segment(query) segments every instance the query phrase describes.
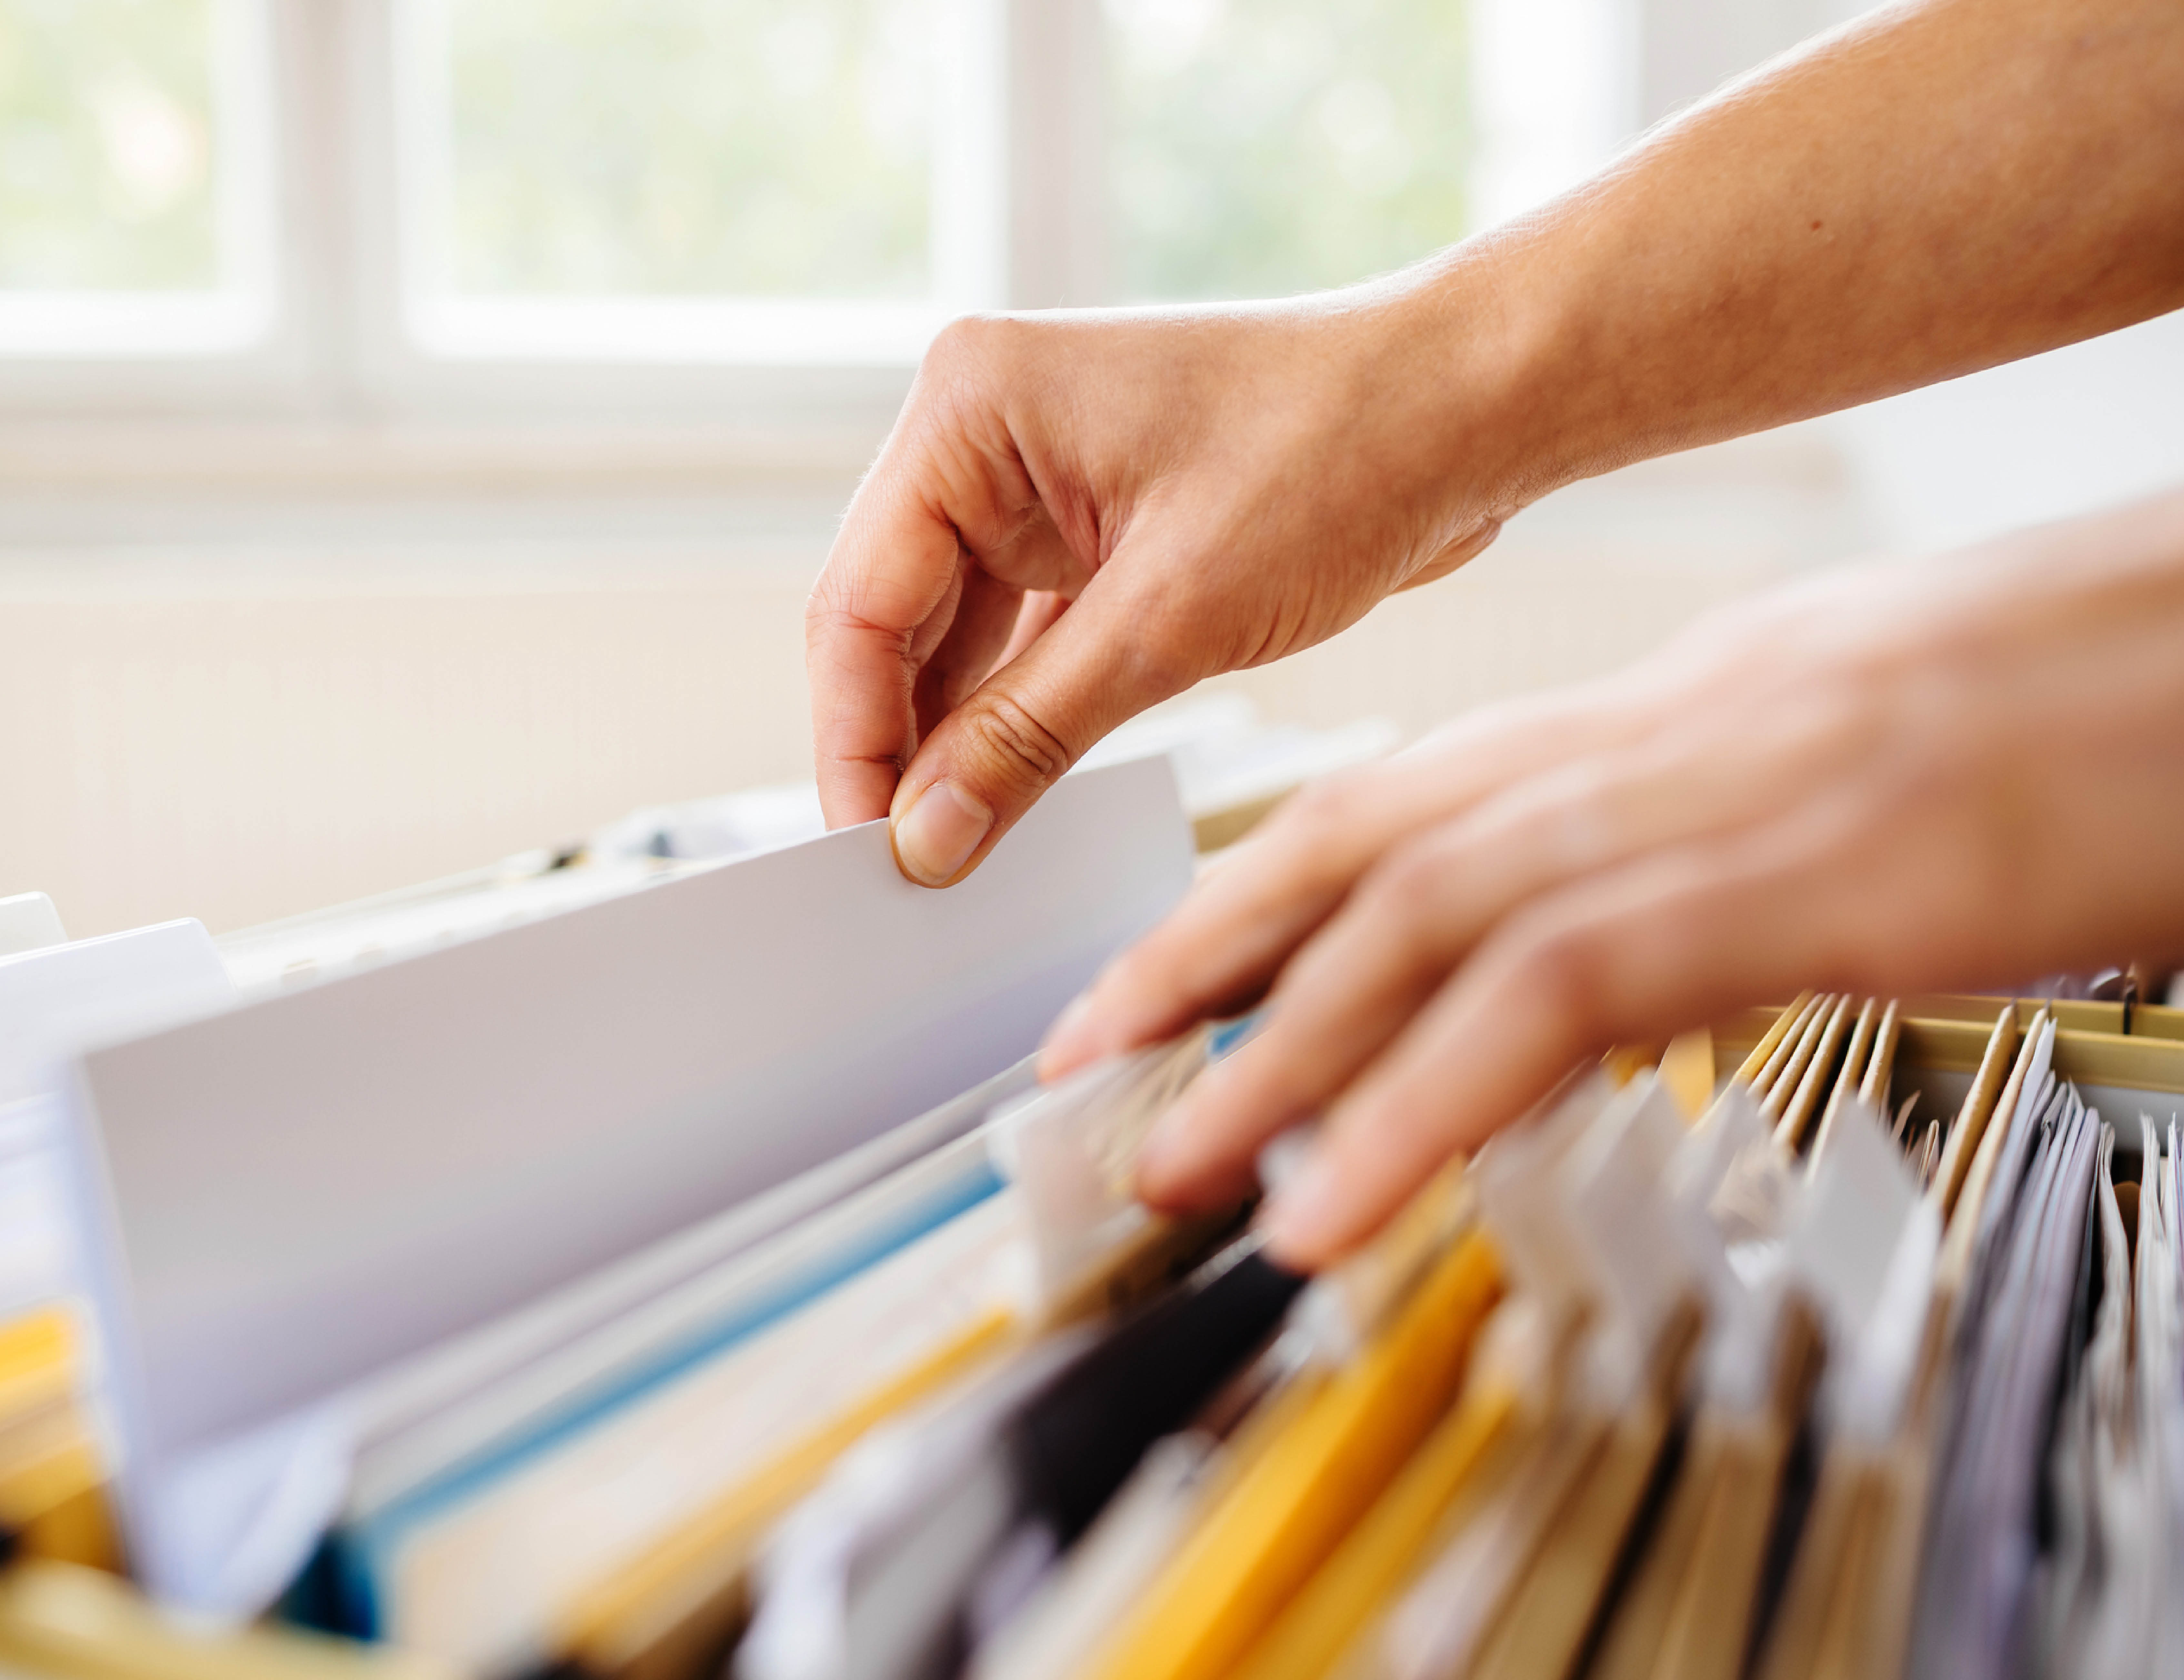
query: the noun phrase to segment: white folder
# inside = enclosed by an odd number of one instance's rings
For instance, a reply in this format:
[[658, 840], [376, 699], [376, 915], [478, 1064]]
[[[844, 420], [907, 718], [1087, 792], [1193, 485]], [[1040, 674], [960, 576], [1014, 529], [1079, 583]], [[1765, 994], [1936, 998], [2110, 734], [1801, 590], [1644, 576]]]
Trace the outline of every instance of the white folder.
[[[0, 1314], [68, 1293], [72, 1287], [73, 1242], [64, 1216], [67, 1201], [53, 1146], [64, 1073], [58, 1059], [86, 1042], [229, 1007], [236, 994], [209, 933], [193, 919], [75, 942], [52, 942], [0, 958]], [[50, 928], [33, 928], [28, 914], [15, 918], [15, 933], [59, 931], [42, 894], [0, 901], [0, 910], [30, 898], [46, 908]]]
[[42, 892], [28, 892], [0, 897], [0, 958], [64, 943], [67, 936], [49, 896]]
[[0, 958], [0, 1108], [53, 1088], [52, 1062], [83, 1044], [221, 1008], [233, 1003], [236, 994], [214, 944], [200, 922], [182, 919], [123, 933], [52, 946]]
[[78, 1183], [99, 1244], [93, 1274], [122, 1448], [121, 1504], [133, 1560], [155, 1593], [210, 1612], [245, 1613], [262, 1603], [340, 1497], [347, 1465], [340, 1398], [354, 1384], [902, 1123], [1017, 1061], [1102, 962], [1169, 908], [1190, 881], [1193, 846], [1167, 761], [1153, 758], [1066, 778], [961, 885], [936, 893], [900, 876], [883, 823], [866, 825], [82, 1056], [73, 1090]]

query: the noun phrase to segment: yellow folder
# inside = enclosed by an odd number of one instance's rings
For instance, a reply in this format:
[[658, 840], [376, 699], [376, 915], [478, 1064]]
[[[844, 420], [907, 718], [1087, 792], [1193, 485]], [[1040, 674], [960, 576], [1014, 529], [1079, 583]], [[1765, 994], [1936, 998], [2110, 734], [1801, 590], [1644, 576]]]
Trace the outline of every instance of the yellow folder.
[[1422, 1559], [1449, 1513], [1474, 1488], [1498, 1481], [1497, 1471], [1513, 1460], [1527, 1421], [1522, 1390], [1506, 1376], [1481, 1373], [1387, 1489], [1306, 1586], [1268, 1627], [1237, 1670], [1238, 1680], [1317, 1680], [1329, 1671], [1362, 1627], [1386, 1604]]
[[262, 1627], [226, 1629], [181, 1624], [161, 1615], [124, 1582], [102, 1572], [53, 1562], [20, 1564], [0, 1576], [0, 1669], [76, 1680], [456, 1680], [453, 1671], [415, 1655], [287, 1630]]
[[1145, 1602], [1083, 1671], [1102, 1680], [1212, 1680], [1227, 1672], [1347, 1533], [1451, 1403], [1477, 1329], [1501, 1292], [1500, 1264], [1485, 1234], [1474, 1231], [1446, 1256], [1385, 1333], [1355, 1365], [1331, 1379], [1216, 1506]]

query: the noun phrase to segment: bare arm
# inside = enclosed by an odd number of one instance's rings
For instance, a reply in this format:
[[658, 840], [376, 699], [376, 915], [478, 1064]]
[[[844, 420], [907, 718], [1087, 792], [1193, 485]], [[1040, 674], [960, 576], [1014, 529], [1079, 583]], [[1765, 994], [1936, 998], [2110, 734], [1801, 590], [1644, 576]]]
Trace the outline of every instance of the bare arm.
[[1847, 406], [2101, 333], [2184, 304], [2184, 12], [2155, 0], [1939, 0], [1884, 8], [1720, 92], [1535, 221], [1479, 242], [1479, 256], [1501, 271], [1536, 426], [1523, 431], [1525, 493], [1630, 460]]
[[846, 522], [811, 604], [808, 639], [822, 797], [834, 823], [890, 814], [905, 872], [939, 885], [967, 870], [1073, 759], [1117, 723], [1210, 673], [1279, 657], [1343, 628], [1389, 592], [1443, 573], [1485, 547], [1510, 513], [1557, 485], [1645, 456], [1833, 409], [2098, 333], [2184, 304], [2184, 10], [2168, 0], [1929, 0], [1881, 11], [1740, 82], [1651, 137], [1598, 179], [1540, 211], [1383, 282], [1279, 305], [969, 321], [941, 338]]

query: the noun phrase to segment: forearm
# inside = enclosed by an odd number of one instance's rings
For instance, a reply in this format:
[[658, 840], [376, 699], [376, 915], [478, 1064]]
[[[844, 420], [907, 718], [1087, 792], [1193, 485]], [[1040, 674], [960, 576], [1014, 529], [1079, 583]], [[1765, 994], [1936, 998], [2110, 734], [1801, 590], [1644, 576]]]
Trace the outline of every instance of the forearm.
[[[1449, 345], [1460, 412], [1451, 426], [1470, 460], [1485, 445], [1507, 506], [1630, 460], [1841, 408], [2094, 335], [2184, 304], [2184, 9], [2170, 0], [1931, 0], [1865, 19], [1734, 87], [1652, 135], [1606, 175], [1534, 216], [1469, 243], [1395, 284], [1390, 309], [1414, 360], [1430, 342]], [[1483, 369], [1477, 345], [1483, 327], [1500, 347]]]
[[1333, 635], [1391, 591], [1443, 574], [1480, 550], [1510, 512], [1562, 483], [1649, 455], [1780, 423], [2093, 334], [2184, 304], [2184, 8], [2176, 0], [1926, 0], [1864, 21], [1752, 78], [1654, 135], [1600, 179], [1529, 216], [1385, 281], [1281, 304], [965, 320], [934, 343], [894, 433], [849, 511], [808, 617], [822, 793], [836, 823], [891, 815], [902, 868], [930, 885], [965, 873], [1067, 766], [1117, 723], [1215, 673], [1271, 661]]

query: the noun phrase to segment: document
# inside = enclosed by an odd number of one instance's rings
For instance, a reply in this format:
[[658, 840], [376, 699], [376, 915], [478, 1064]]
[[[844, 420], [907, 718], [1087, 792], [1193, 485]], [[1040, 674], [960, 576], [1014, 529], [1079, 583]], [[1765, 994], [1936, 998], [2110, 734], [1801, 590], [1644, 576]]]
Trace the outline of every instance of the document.
[[[202, 924], [186, 918], [120, 934], [66, 943], [42, 893], [0, 900], [0, 1318], [70, 1290], [73, 1248], [67, 1215], [69, 1196], [54, 1145], [62, 1058], [83, 1046], [231, 1006], [236, 996], [220, 955]], [[9, 940], [22, 947], [5, 955]]]
[[342, 1395], [365, 1378], [833, 1158], [1010, 1066], [1109, 955], [1152, 924], [1190, 884], [1193, 847], [1166, 762], [1149, 759], [1067, 779], [1009, 834], [976, 876], [944, 893], [912, 886], [895, 869], [884, 824], [868, 824], [85, 1055], [70, 1091], [75, 1177], [97, 1242], [92, 1266], [123, 1451], [122, 1506], [139, 1570], [161, 1596], [211, 1612], [248, 1613], [270, 1583], [226, 1570], [265, 1521], [309, 1533], [338, 1497]]
[[200, 922], [181, 919], [124, 933], [40, 948], [0, 958], [0, 1113], [9, 1104], [53, 1090], [53, 1059], [88, 1045], [222, 1008], [236, 1000], [217, 950]]
[[0, 897], [0, 958], [64, 943], [67, 937], [50, 898], [42, 892], [30, 892]]

